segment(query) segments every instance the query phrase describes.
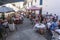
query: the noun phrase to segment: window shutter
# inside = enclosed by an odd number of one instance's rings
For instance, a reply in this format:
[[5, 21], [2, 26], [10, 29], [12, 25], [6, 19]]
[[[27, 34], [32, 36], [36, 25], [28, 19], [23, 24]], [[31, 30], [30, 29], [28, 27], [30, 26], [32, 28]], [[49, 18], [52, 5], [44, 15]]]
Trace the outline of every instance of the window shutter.
[[42, 5], [43, 1], [44, 0], [40, 0], [40, 5]]

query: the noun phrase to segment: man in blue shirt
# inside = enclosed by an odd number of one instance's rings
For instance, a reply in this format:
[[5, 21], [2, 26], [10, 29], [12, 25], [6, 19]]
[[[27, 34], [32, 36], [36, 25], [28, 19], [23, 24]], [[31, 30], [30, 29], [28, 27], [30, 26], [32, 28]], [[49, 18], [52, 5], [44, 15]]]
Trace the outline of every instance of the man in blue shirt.
[[57, 28], [55, 27], [58, 27], [58, 25], [56, 21], [55, 21], [51, 24], [50, 29], [50, 30], [54, 30], [53, 31]]
[[55, 21], [51, 24], [50, 29], [50, 30], [52, 34], [52, 38], [56, 38], [53, 36], [55, 35], [54, 30], [58, 27], [58, 23]]

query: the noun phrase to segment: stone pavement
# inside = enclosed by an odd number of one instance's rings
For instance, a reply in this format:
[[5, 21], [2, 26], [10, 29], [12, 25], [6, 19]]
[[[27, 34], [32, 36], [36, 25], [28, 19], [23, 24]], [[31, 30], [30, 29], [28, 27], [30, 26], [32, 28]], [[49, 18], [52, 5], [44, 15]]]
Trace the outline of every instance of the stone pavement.
[[46, 40], [43, 36], [39, 34], [34, 31], [33, 30], [33, 25], [31, 25], [29, 19], [26, 19], [25, 17], [24, 22], [24, 23], [20, 25], [16, 25], [16, 26], [18, 30], [10, 34], [7, 38], [7, 40]]

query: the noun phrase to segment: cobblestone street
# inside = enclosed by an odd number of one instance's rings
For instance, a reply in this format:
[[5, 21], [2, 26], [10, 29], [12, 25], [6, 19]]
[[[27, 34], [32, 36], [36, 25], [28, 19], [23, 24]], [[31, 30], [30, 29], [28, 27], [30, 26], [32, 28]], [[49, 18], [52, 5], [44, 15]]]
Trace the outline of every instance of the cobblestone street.
[[43, 36], [33, 31], [33, 25], [31, 25], [29, 19], [26, 19], [25, 17], [24, 22], [24, 23], [20, 25], [16, 25], [17, 29], [18, 30], [10, 34], [7, 38], [7, 40], [46, 40]]

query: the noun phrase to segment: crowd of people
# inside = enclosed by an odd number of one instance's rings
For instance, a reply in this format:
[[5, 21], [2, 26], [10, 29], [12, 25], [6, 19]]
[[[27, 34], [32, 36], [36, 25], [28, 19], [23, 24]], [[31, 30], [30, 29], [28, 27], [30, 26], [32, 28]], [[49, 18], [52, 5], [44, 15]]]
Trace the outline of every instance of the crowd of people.
[[[34, 13], [30, 14], [29, 13], [29, 18], [31, 22], [34, 26], [34, 30], [37, 31], [44, 33], [42, 32], [46, 30], [48, 33], [51, 37], [49, 40], [52, 40], [50, 39], [54, 38], [54, 33], [56, 29], [60, 29], [60, 20], [59, 20], [57, 15], [55, 14], [50, 13], [52, 14], [48, 14], [48, 11], [45, 15], [42, 14], [38, 14], [38, 15]], [[43, 30], [44, 28], [45, 30]], [[43, 27], [43, 25], [44, 25], [44, 26]], [[59, 32], [60, 32], [60, 31], [59, 30]]]
[[[24, 14], [23, 12], [19, 13], [21, 12], [17, 13], [12, 15], [13, 16], [9, 15], [5, 18], [4, 19], [0, 19], [0, 35], [1, 37], [3, 32], [5, 31], [7, 34], [6, 29], [10, 29], [9, 30], [12, 31], [11, 29], [13, 29], [14, 31], [15, 27], [14, 28], [15, 24], [22, 24], [23, 23], [24, 17], [26, 17], [30, 19], [32, 25], [34, 25], [34, 27], [33, 27], [35, 31], [37, 31], [43, 34], [43, 33], [47, 31], [48, 33], [51, 37], [49, 40], [52, 40], [50, 39], [54, 38], [54, 33], [56, 29], [60, 29], [60, 20], [59, 20], [57, 15], [55, 13], [54, 16], [51, 12], [51, 14], [48, 14], [48, 11], [45, 15], [43, 14], [37, 14], [34, 12], [29, 12], [28, 14]], [[12, 25], [13, 28], [11, 28], [11, 23]], [[10, 27], [9, 28], [9, 26], [10, 26]]]
[[[23, 12], [19, 13], [21, 12], [18, 13], [10, 14], [9, 13], [7, 17], [2, 17], [0, 20], [0, 38], [7, 34], [8, 36], [8, 29], [9, 31], [10, 32], [17, 30], [16, 29], [15, 24], [22, 24], [24, 19], [24, 15]], [[6, 40], [3, 38], [2, 38], [2, 39]]]

